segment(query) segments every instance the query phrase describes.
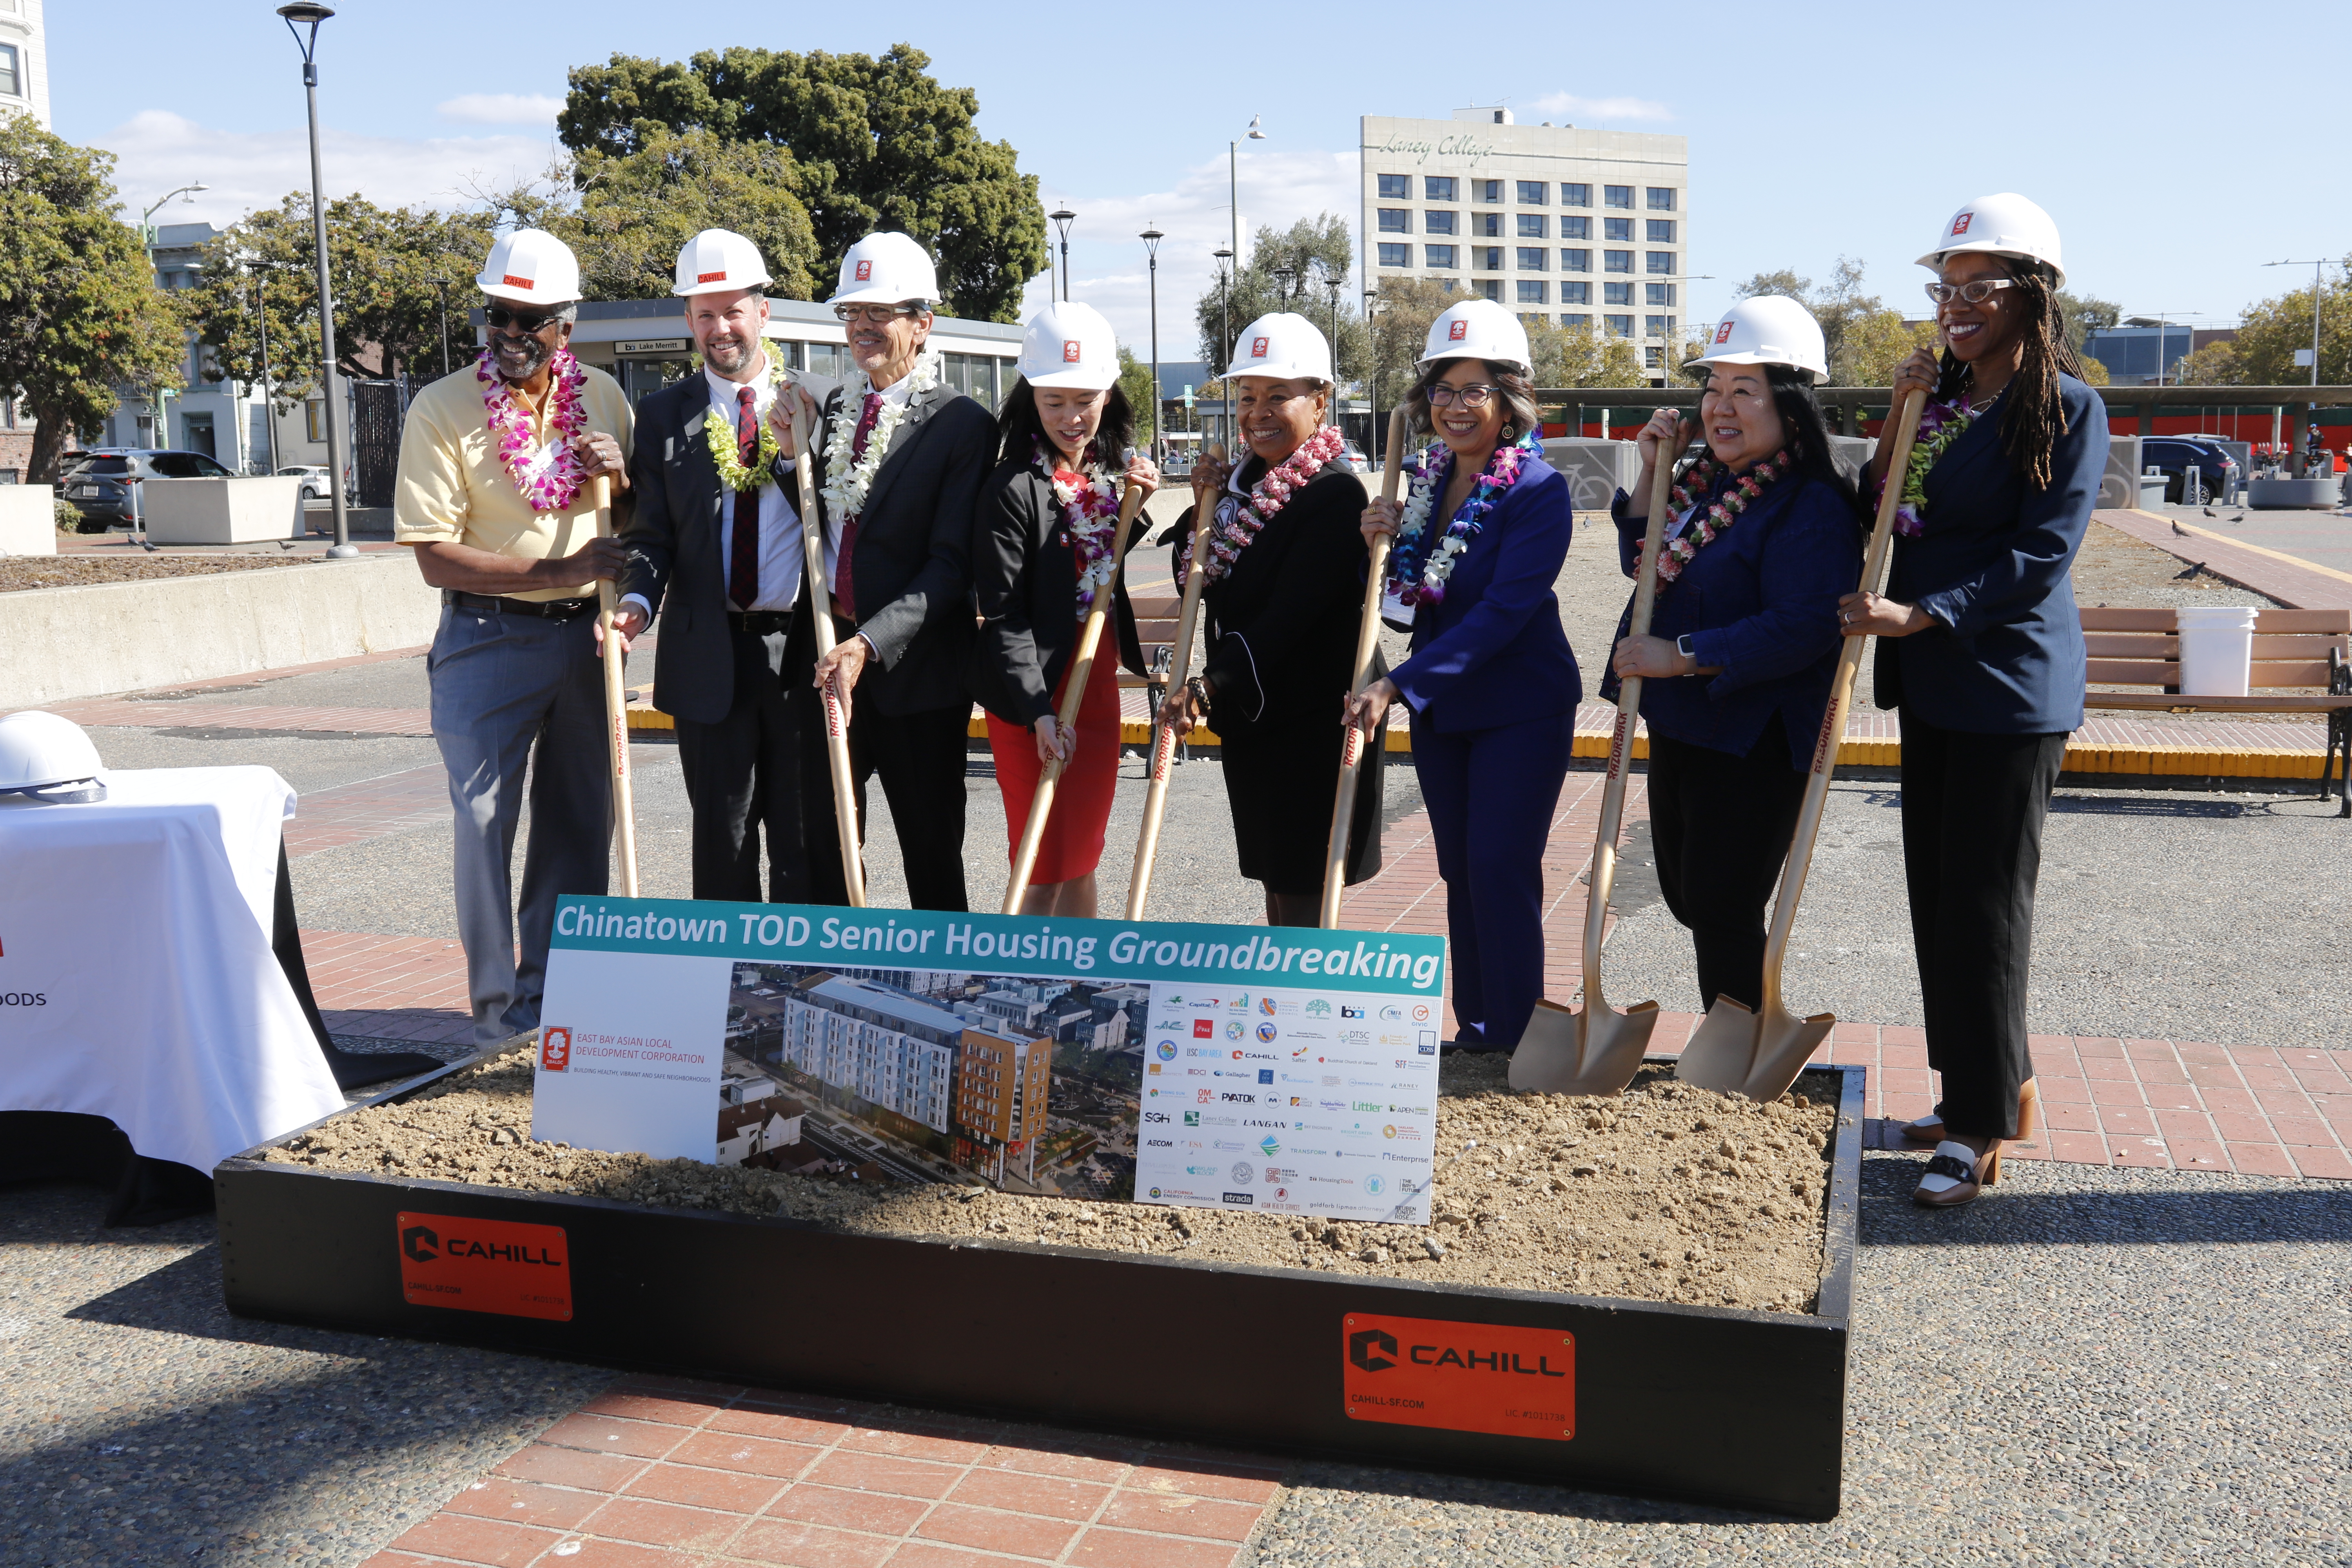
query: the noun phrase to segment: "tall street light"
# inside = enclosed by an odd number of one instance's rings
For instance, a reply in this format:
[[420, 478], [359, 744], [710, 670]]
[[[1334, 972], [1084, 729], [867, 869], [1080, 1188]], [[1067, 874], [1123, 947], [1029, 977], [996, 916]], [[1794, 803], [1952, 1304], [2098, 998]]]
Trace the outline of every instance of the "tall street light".
[[334, 543], [324, 552], [328, 559], [355, 559], [361, 552], [350, 542], [348, 511], [344, 483], [346, 436], [339, 391], [331, 294], [330, 290], [328, 243], [317, 106], [316, 34], [320, 24], [336, 14], [330, 6], [312, 0], [299, 0], [278, 7], [301, 51], [307, 100], [312, 187], [317, 292], [320, 314], [322, 388], [330, 458], [330, 490], [332, 510]]
[[[1239, 139], [1265, 140], [1265, 134], [1261, 128], [1261, 116], [1255, 113], [1244, 136], [1229, 141], [1229, 250], [1218, 254], [1230, 258], [1238, 258], [1237, 148]], [[1225, 397], [1227, 438], [1233, 441], [1234, 434], [1234, 390], [1228, 382]], [[1233, 345], [1228, 308], [1225, 312], [1225, 338], [1222, 348], [1230, 356]]]
[[1152, 225], [1138, 237], [1147, 245], [1150, 282], [1150, 363], [1152, 409], [1152, 446], [1156, 455], [1165, 450], [1160, 428], [1163, 415], [1160, 381], [1157, 343], [1156, 257], [1157, 246], [1166, 237]]
[[[1231, 362], [1233, 343], [1230, 324], [1231, 263], [1235, 253], [1229, 249], [1219, 249], [1212, 254], [1218, 259], [1221, 297], [1221, 330], [1220, 351]], [[1234, 438], [1234, 393], [1231, 377], [1223, 374], [1225, 367], [1213, 364], [1205, 367], [1217, 378], [1224, 389], [1225, 417], [1224, 435], [1229, 444]]]
[[1334, 386], [1333, 395], [1339, 410], [1339, 421], [1344, 432], [1346, 414], [1345, 401], [1339, 385], [1339, 299], [1345, 279], [1328, 276], [1323, 283], [1328, 294], [1331, 327], [1329, 339], [1333, 354]]
[[1066, 303], [1069, 299], [1069, 269], [1067, 237], [1070, 226], [1076, 215], [1066, 206], [1048, 215], [1059, 230], [1060, 243], [1062, 298]]
[[275, 431], [276, 417], [269, 377], [266, 286], [267, 269], [257, 262], [249, 266], [256, 289], [257, 321], [259, 343], [258, 377], [264, 402], [268, 471], [274, 475], [279, 468], [277, 438]]
[[2313, 265], [2315, 272], [2310, 385], [2319, 385], [2318, 368], [2321, 331], [2322, 261], [2284, 260], [2262, 264], [2267, 267]]
[[1367, 387], [1370, 426], [1367, 446], [1370, 458], [1375, 468], [1381, 468], [1385, 459], [1381, 447], [1386, 428], [1381, 417], [1378, 398], [1381, 362], [1375, 318], [1381, 308], [1378, 288], [1367, 288], [1362, 291], [1368, 340]]
[[[157, 247], [158, 228], [152, 223], [152, 216], [173, 197], [184, 195], [188, 203], [193, 205], [194, 194], [210, 189], [200, 181], [172, 190], [143, 211], [141, 223], [142, 247], [148, 255], [152, 271], [155, 272], [159, 288], [162, 281], [154, 253]], [[158, 384], [151, 393], [155, 446], [170, 448], [167, 406], [169, 392]]]

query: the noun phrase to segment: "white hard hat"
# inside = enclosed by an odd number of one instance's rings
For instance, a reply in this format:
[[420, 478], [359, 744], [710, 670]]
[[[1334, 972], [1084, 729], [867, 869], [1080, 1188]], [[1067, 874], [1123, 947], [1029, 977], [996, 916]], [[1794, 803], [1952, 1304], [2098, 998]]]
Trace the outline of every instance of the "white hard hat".
[[919, 301], [928, 306], [940, 299], [935, 265], [929, 254], [908, 235], [892, 231], [880, 231], [866, 236], [851, 247], [841, 263], [838, 289], [830, 303]]
[[1938, 270], [1948, 257], [1959, 252], [1985, 252], [2045, 263], [2054, 275], [2054, 285], [2063, 286], [2064, 279], [2058, 229], [2049, 215], [2035, 203], [2012, 192], [1982, 196], [1961, 206], [1946, 225], [1938, 247], [1918, 258], [1919, 264]]
[[1704, 352], [1689, 363], [1703, 364], [1779, 364], [1803, 372], [1816, 383], [1828, 377], [1824, 332], [1811, 314], [1797, 300], [1780, 296], [1759, 296], [1738, 301], [1718, 321]]
[[674, 296], [690, 296], [709, 292], [736, 291], [765, 286], [772, 281], [758, 247], [751, 239], [731, 231], [715, 228], [700, 231], [681, 248], [677, 259]]
[[79, 804], [104, 800], [106, 793], [99, 753], [80, 726], [58, 715], [40, 710], [24, 710], [0, 718], [0, 795], [21, 794], [47, 803]]
[[1097, 310], [1084, 302], [1051, 302], [1026, 323], [1018, 370], [1031, 386], [1099, 391], [1117, 384], [1120, 372], [1115, 335], [1110, 324]]
[[551, 306], [570, 303], [581, 299], [580, 272], [575, 256], [562, 241], [541, 229], [529, 228], [509, 232], [497, 239], [476, 282], [485, 294], [522, 302]]
[[1223, 374], [1230, 376], [1253, 375], [1284, 379], [1310, 379], [1329, 383], [1334, 380], [1331, 350], [1321, 331], [1306, 317], [1291, 312], [1276, 312], [1260, 317], [1244, 329], [1234, 347], [1234, 359]]
[[1473, 358], [1514, 367], [1522, 374], [1532, 374], [1532, 364], [1527, 331], [1518, 319], [1496, 301], [1475, 297], [1450, 307], [1433, 321], [1427, 336], [1424, 353], [1416, 363], [1421, 369], [1451, 358]]

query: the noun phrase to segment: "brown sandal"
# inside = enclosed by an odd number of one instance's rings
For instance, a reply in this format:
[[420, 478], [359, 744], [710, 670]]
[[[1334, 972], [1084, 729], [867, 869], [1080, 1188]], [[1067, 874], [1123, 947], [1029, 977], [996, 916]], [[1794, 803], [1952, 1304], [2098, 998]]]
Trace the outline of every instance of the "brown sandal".
[[[2022, 1140], [2035, 1135], [2040, 1130], [2037, 1079], [2028, 1079], [2020, 1088], [2017, 1138]], [[1946, 1140], [1945, 1125], [1940, 1118], [1932, 1114], [1904, 1124], [1901, 1131], [1905, 1142], [1916, 1146], [1935, 1147]]]

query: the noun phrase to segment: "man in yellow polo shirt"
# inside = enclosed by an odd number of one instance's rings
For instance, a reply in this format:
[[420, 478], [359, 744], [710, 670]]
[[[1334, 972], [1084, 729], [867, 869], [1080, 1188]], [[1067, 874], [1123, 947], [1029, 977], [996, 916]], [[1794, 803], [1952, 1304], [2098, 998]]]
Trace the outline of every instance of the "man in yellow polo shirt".
[[[476, 1044], [488, 1045], [537, 1026], [556, 900], [563, 893], [600, 895], [607, 890], [612, 805], [595, 627], [595, 581], [619, 576], [626, 553], [615, 541], [599, 540], [587, 480], [609, 475], [617, 505], [626, 487], [633, 416], [618, 383], [567, 350], [580, 290], [577, 261], [562, 242], [540, 230], [519, 230], [499, 239], [477, 281], [486, 298], [488, 349], [478, 364], [430, 384], [413, 402], [404, 425], [394, 500], [395, 539], [412, 548], [426, 583], [442, 591], [442, 615], [428, 660], [433, 731], [447, 771], [455, 816], [455, 896], [458, 931], [466, 952]], [[528, 764], [533, 822], [520, 890], [520, 963], [511, 860]]]

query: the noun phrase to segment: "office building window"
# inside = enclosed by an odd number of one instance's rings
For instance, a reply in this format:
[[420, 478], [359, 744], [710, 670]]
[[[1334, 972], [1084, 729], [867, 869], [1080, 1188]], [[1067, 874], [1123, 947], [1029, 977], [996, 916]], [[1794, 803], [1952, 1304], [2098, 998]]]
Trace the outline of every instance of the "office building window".
[[1673, 188], [1649, 187], [1646, 192], [1647, 208], [1653, 211], [1674, 211], [1676, 207], [1676, 191]]
[[1664, 352], [1662, 346], [1652, 345], [1644, 348], [1643, 356], [1645, 368], [1654, 370], [1663, 369], [1664, 364]]
[[1633, 205], [1633, 188], [1629, 185], [1604, 185], [1604, 205], [1612, 208], [1631, 209]]
[[1561, 205], [1568, 206], [1590, 207], [1591, 204], [1591, 184], [1581, 183], [1561, 183], [1560, 187]]
[[1590, 330], [1591, 326], [1591, 316], [1588, 313], [1563, 313], [1559, 317], [1559, 324], [1564, 328], [1580, 328]]
[[1561, 248], [1560, 253], [1560, 269], [1569, 272], [1590, 272], [1591, 268], [1591, 252], [1585, 248]]
[[1411, 266], [1411, 247], [1409, 244], [1382, 242], [1378, 247], [1378, 265], [1386, 268], [1407, 268]]
[[1646, 221], [1645, 239], [1650, 243], [1671, 245], [1676, 243], [1676, 220], [1654, 218]]
[[1471, 247], [1473, 268], [1476, 270], [1499, 272], [1504, 269], [1504, 247], [1497, 246], [1486, 247]]
[[1473, 287], [1477, 296], [1500, 303], [1502, 299], [1502, 283], [1500, 279], [1481, 279], [1475, 282]]
[[1504, 232], [1502, 225], [1503, 215], [1495, 211], [1471, 214], [1469, 233], [1474, 237], [1500, 237]]
[[1380, 208], [1377, 213], [1380, 233], [1407, 233], [1412, 232], [1410, 209], [1393, 208]]
[[1675, 295], [1676, 285], [1670, 283], [1649, 282], [1644, 285], [1644, 303], [1653, 306], [1674, 306], [1676, 302]]
[[1591, 238], [1590, 216], [1563, 216], [1560, 220], [1559, 237], [1563, 239], [1588, 240]]
[[1523, 271], [1539, 271], [1548, 270], [1549, 254], [1547, 247], [1522, 247], [1517, 248], [1517, 269]]
[[1521, 280], [1517, 283], [1517, 303], [1524, 305], [1540, 305], [1547, 302], [1547, 284], [1539, 280]]
[[1646, 336], [1656, 338], [1671, 338], [1675, 333], [1675, 320], [1673, 316], [1654, 314], [1644, 317], [1644, 331]]
[[1589, 305], [1591, 301], [1590, 282], [1584, 281], [1563, 281], [1560, 287], [1559, 302], [1563, 304]]
[[1428, 201], [1451, 203], [1457, 200], [1457, 180], [1453, 176], [1425, 176], [1423, 178], [1423, 198]]
[[1517, 230], [1519, 237], [1540, 239], [1548, 237], [1548, 220], [1543, 214], [1519, 214], [1517, 217]]
[[1377, 175], [1379, 197], [1383, 200], [1410, 200], [1410, 176], [1405, 174], [1381, 174]]
[[1602, 319], [1603, 324], [1609, 331], [1629, 338], [1633, 335], [1633, 317], [1630, 314], [1604, 313]]
[[1516, 183], [1517, 199], [1519, 205], [1547, 205], [1549, 195], [1549, 182], [1520, 180]]
[[1633, 286], [1629, 282], [1608, 281], [1603, 284], [1603, 303], [1615, 306], [1631, 306], [1633, 302]]
[[1631, 273], [1633, 269], [1633, 252], [1630, 250], [1608, 249], [1603, 251], [1603, 271]]
[[0, 44], [0, 95], [23, 98], [28, 96], [25, 89], [24, 73], [21, 68], [19, 52], [15, 46]]
[[1456, 233], [1457, 214], [1452, 211], [1428, 210], [1423, 213], [1423, 232], [1433, 235], [1441, 234], [1451, 235]]
[[1448, 245], [1424, 245], [1424, 266], [1431, 268], [1454, 269], [1458, 267], [1458, 247]]
[[1645, 270], [1653, 275], [1673, 275], [1675, 271], [1675, 254], [1672, 252], [1651, 251], [1646, 253]]
[[1487, 204], [1500, 204], [1504, 199], [1502, 195], [1503, 182], [1498, 179], [1483, 179], [1470, 181], [1472, 192], [1471, 199], [1475, 202]]
[[1611, 242], [1630, 243], [1633, 237], [1633, 220], [1623, 218], [1603, 218], [1603, 238]]

